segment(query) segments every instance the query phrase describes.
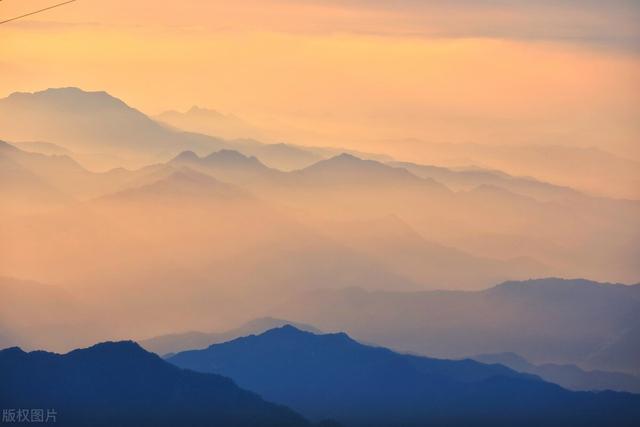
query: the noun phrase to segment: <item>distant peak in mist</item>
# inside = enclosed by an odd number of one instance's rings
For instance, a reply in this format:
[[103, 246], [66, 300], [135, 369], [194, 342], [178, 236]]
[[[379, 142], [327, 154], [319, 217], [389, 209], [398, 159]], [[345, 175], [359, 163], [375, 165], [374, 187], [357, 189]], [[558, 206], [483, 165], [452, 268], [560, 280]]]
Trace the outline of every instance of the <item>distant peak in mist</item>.
[[167, 177], [160, 181], [184, 182], [182, 183], [195, 184], [204, 186], [215, 185], [227, 185], [222, 183], [214, 178], [208, 175], [198, 172], [186, 167], [183, 167], [173, 172]]
[[627, 285], [619, 283], [604, 283], [583, 279], [544, 278], [546, 279], [534, 279], [522, 281], [507, 281], [485, 291], [487, 293], [509, 297], [526, 297], [541, 298], [558, 301], [563, 300], [572, 300], [577, 301], [578, 298], [598, 298], [612, 295], [614, 293], [619, 296], [624, 295], [631, 299], [640, 301], [640, 288], [636, 285]]
[[139, 187], [121, 191], [105, 197], [106, 200], [128, 200], [130, 201], [141, 200], [148, 197], [178, 197], [182, 198], [201, 197], [210, 197], [228, 199], [249, 197], [244, 191], [236, 187], [218, 180], [206, 174], [195, 171], [189, 167], [183, 166], [173, 171], [167, 176], [152, 183]]
[[237, 151], [228, 149], [223, 149], [210, 154], [203, 159], [206, 161], [218, 161], [234, 163], [244, 163], [263, 164], [254, 156], [247, 156]]
[[268, 168], [259, 159], [254, 156], [247, 156], [237, 151], [228, 149], [223, 149], [214, 152], [204, 157], [200, 157], [195, 153], [191, 151], [184, 151], [174, 158], [170, 163], [178, 164], [195, 165], [204, 167], [225, 168], [236, 168], [258, 170], [267, 170]]
[[347, 153], [342, 153], [338, 155], [329, 160], [344, 162], [356, 162], [365, 161], [351, 154]]
[[308, 179], [316, 180], [317, 183], [347, 185], [353, 184], [369, 186], [373, 184], [382, 185], [427, 185], [434, 189], [450, 192], [445, 186], [430, 178], [422, 178], [415, 175], [404, 168], [391, 166], [375, 160], [363, 159], [348, 153], [343, 153], [328, 159], [319, 161], [308, 167], [297, 172]]
[[240, 338], [237, 340], [252, 340], [253, 338], [274, 340], [279, 341], [290, 341], [309, 340], [331, 342], [341, 341], [350, 342], [357, 342], [343, 332], [333, 333], [319, 333], [303, 330], [291, 324], [287, 324], [268, 330], [259, 335]]
[[320, 330], [310, 325], [292, 322], [282, 319], [268, 316], [254, 319], [247, 322], [241, 326], [241, 330], [242, 329], [265, 328], [272, 329], [283, 326], [291, 326], [303, 331], [311, 332], [317, 334], [321, 333]]
[[74, 107], [93, 110], [99, 109], [118, 108], [129, 108], [125, 102], [111, 95], [105, 91], [88, 91], [75, 87], [66, 87], [64, 88], [50, 88], [45, 90], [33, 92], [16, 92], [11, 94], [7, 99], [13, 102], [39, 102], [45, 104], [52, 104], [59, 107], [67, 108]]
[[357, 168], [361, 169], [366, 168], [370, 170], [385, 170], [396, 169], [373, 160], [365, 160], [348, 153], [343, 153], [327, 159], [321, 160], [306, 168], [302, 171], [310, 171], [326, 169], [338, 169], [336, 168], [353, 170], [353, 168]]
[[211, 116], [221, 118], [227, 118], [228, 116], [216, 110], [194, 105], [184, 113], [188, 115]]
[[562, 278], [550, 277], [548, 278], [534, 279], [519, 281], [508, 281], [497, 285], [490, 289], [503, 289], [548, 288], [570, 288], [574, 289], [597, 288], [610, 287], [614, 286], [621, 287], [628, 287], [629, 285], [618, 283], [597, 282], [585, 279], [568, 279]]
[[201, 159], [197, 154], [192, 151], [188, 150], [182, 152], [178, 155], [172, 160], [173, 162], [192, 161], [197, 161]]

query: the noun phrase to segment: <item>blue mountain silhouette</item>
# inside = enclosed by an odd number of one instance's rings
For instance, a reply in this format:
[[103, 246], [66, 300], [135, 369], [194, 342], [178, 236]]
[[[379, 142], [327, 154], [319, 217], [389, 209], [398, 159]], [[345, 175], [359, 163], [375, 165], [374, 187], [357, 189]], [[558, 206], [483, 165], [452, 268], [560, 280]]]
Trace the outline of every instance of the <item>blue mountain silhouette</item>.
[[63, 355], [39, 351], [27, 353], [16, 347], [0, 351], [0, 408], [53, 408], [57, 412], [56, 421], [59, 426], [136, 426], [208, 426], [241, 427], [269, 426], [273, 427], [310, 425], [305, 419], [287, 408], [266, 402], [255, 394], [241, 389], [229, 379], [218, 375], [197, 373], [175, 367], [154, 354], [147, 352], [132, 341], [100, 344]]
[[515, 372], [501, 365], [487, 365], [469, 360], [451, 361], [399, 354], [383, 348], [367, 346], [354, 341], [344, 333], [319, 335], [301, 331], [289, 325], [262, 333], [211, 346], [207, 349], [182, 352], [167, 359], [178, 366], [204, 372], [215, 372], [232, 378], [242, 387], [252, 390], [272, 401], [284, 404], [312, 419], [331, 418], [350, 426], [422, 426], [426, 425], [467, 426], [573, 426], [633, 425], [640, 420], [640, 395], [606, 392], [598, 393], [572, 392], [533, 376]]

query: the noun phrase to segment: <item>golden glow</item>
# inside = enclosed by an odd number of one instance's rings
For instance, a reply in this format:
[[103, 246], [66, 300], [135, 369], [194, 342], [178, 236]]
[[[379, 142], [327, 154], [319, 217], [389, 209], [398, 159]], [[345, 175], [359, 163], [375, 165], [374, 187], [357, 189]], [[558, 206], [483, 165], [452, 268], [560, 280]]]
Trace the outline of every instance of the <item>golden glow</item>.
[[[336, 2], [216, 2], [190, 1], [177, 3], [102, 1], [89, 0], [24, 21], [6, 25], [0, 31], [1, 94], [22, 90], [29, 91], [58, 86], [77, 86], [94, 90], [106, 90], [148, 113], [155, 114], [167, 109], [185, 109], [195, 104], [230, 112], [271, 131], [272, 139], [284, 139], [292, 143], [338, 146], [381, 151], [401, 157], [426, 156], [419, 143], [400, 143], [410, 137], [431, 142], [532, 143], [595, 146], [638, 159], [638, 127], [635, 123], [640, 110], [637, 94], [640, 64], [635, 54], [551, 41], [481, 37], [439, 37], [415, 34], [420, 29], [437, 33], [439, 23], [426, 23], [424, 28], [395, 9], [340, 8]], [[466, 22], [471, 29], [479, 18], [492, 22], [518, 20], [505, 12], [446, 10], [447, 23]], [[24, 11], [25, 4], [7, 3], [0, 12], [9, 16]]]

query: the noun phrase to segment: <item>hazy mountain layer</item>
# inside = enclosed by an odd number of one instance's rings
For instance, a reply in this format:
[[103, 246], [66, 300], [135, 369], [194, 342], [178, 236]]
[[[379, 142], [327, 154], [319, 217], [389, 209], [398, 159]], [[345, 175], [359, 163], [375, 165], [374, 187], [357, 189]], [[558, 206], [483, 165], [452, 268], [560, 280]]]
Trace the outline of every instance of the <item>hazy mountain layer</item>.
[[165, 355], [182, 351], [209, 347], [210, 345], [224, 342], [248, 335], [259, 334], [271, 329], [287, 325], [292, 325], [298, 329], [309, 332], [320, 333], [317, 329], [309, 325], [299, 324], [280, 319], [265, 317], [250, 321], [237, 328], [223, 332], [210, 332], [210, 333], [195, 331], [163, 335], [140, 341], [140, 345], [146, 349], [160, 355]]
[[621, 373], [602, 371], [586, 371], [574, 365], [546, 364], [536, 365], [532, 364], [525, 359], [513, 353], [498, 353], [473, 356], [472, 359], [485, 363], [498, 363], [520, 372], [524, 372], [536, 375], [545, 380], [554, 383], [571, 390], [610, 390], [640, 393], [640, 377]]
[[537, 378], [519, 374], [500, 365], [484, 365], [470, 360], [456, 361], [441, 360], [398, 354], [383, 348], [365, 346], [342, 334], [316, 335], [298, 330], [289, 325], [257, 336], [250, 336], [204, 349], [180, 353], [167, 359], [178, 366], [205, 372], [214, 372], [229, 376], [241, 386], [256, 391], [271, 400], [285, 404], [313, 419], [331, 417], [349, 426], [489, 425], [494, 426], [529, 425], [634, 425], [640, 415], [638, 407], [640, 397], [630, 394], [571, 392]]
[[17, 347], [0, 351], [0, 400], [4, 408], [52, 408], [55, 412], [55, 423], [66, 426], [173, 426], [178, 425], [201, 426], [219, 425], [240, 427], [269, 426], [306, 426], [310, 424], [289, 409], [263, 401], [259, 396], [239, 388], [231, 380], [217, 375], [196, 373], [176, 368], [155, 355], [145, 351], [133, 342], [99, 344], [87, 349], [77, 350], [64, 355], [42, 352], [25, 353]]
[[[313, 324], [325, 331], [344, 330], [361, 340], [387, 346], [399, 350], [439, 357], [458, 358], [476, 354], [514, 352], [537, 364], [548, 363], [575, 364], [588, 369], [640, 373], [640, 355], [632, 332], [640, 322], [640, 286], [603, 284], [582, 280], [545, 279], [522, 282], [509, 282], [482, 292], [460, 292], [444, 291], [422, 292], [374, 292], [355, 289], [350, 290], [317, 292], [299, 296], [273, 312], [277, 316]], [[604, 348], [608, 350], [608, 357], [598, 358]]]

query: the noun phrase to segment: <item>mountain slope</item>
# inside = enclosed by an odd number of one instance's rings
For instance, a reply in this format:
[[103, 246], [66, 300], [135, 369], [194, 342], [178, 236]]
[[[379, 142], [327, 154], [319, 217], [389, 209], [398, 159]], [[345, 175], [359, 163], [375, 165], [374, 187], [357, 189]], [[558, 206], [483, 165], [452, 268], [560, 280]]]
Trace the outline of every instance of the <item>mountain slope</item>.
[[448, 191], [445, 187], [430, 179], [422, 179], [401, 168], [392, 167], [374, 160], [364, 160], [350, 154], [343, 153], [329, 159], [320, 161], [295, 173], [297, 179], [309, 185], [350, 186], [369, 186], [373, 185], [396, 186], [422, 186], [436, 188], [442, 191]]
[[545, 380], [554, 383], [571, 390], [608, 390], [640, 393], [640, 377], [622, 373], [602, 371], [586, 371], [574, 365], [548, 364], [534, 365], [523, 358], [513, 353], [501, 353], [499, 354], [489, 354], [473, 356], [472, 359], [484, 363], [498, 363], [520, 372], [524, 372], [536, 375]]
[[[3, 181], [3, 190], [19, 193], [24, 192], [34, 204], [42, 203], [51, 198], [53, 193], [57, 193], [56, 198], [66, 202], [75, 201], [82, 201], [125, 189], [147, 184], [175, 172], [176, 168], [169, 165], [160, 164], [148, 166], [137, 170], [128, 170], [121, 168], [99, 173], [87, 170], [68, 155], [49, 155], [25, 151], [13, 145], [0, 141], [0, 159], [3, 163], [0, 172], [8, 176]], [[40, 188], [39, 193], [33, 190], [36, 183]]]
[[[640, 417], [640, 409], [633, 406], [640, 402], [640, 396], [570, 392], [536, 378], [517, 373], [499, 365], [485, 365], [468, 360], [456, 361], [439, 360], [398, 354], [385, 349], [362, 345], [343, 334], [316, 335], [298, 330], [289, 325], [265, 333], [211, 346], [207, 349], [180, 353], [167, 359], [178, 366], [205, 372], [215, 372], [230, 376], [241, 385], [258, 392], [274, 401], [286, 404], [312, 418], [331, 417], [347, 425], [389, 426], [448, 425], [454, 426], [471, 425], [484, 426], [537, 425], [544, 420], [544, 425], [600, 425], [606, 421], [612, 421], [617, 425], [630, 425]], [[526, 395], [526, 404], [521, 400]]]
[[[325, 331], [344, 330], [365, 342], [373, 342], [396, 349], [439, 357], [454, 358], [490, 353], [514, 352], [535, 363], [575, 364], [583, 368], [625, 372], [633, 374], [639, 372], [638, 358], [632, 350], [636, 345], [630, 330], [640, 324], [640, 286], [632, 286], [598, 283], [585, 280], [550, 279], [511, 282], [483, 291], [466, 292], [446, 291], [404, 292], [374, 292], [355, 289], [317, 292], [301, 295], [272, 311], [272, 315], [313, 324]], [[612, 350], [610, 357], [599, 359], [593, 357], [601, 352], [604, 347]], [[613, 337], [620, 337], [619, 346], [606, 347]]]
[[577, 189], [590, 194], [597, 194], [611, 197], [640, 199], [639, 171], [640, 167], [637, 161], [624, 158], [595, 147], [581, 147], [565, 145], [510, 145], [466, 143], [433, 143], [421, 140], [420, 145], [429, 154], [428, 161], [431, 165], [452, 166], [472, 164], [503, 171], [510, 174], [532, 176], [544, 181]]
[[240, 389], [229, 379], [216, 375], [196, 373], [176, 368], [131, 342], [99, 344], [86, 349], [72, 351], [64, 355], [42, 352], [25, 353], [17, 347], [0, 351], [0, 400], [5, 408], [56, 408], [58, 424], [69, 426], [172, 426], [179, 425], [202, 426], [220, 425], [231, 426], [307, 426], [305, 420], [288, 409], [265, 402], [255, 394]]
[[252, 320], [237, 328], [228, 331], [207, 333], [194, 331], [174, 334], [163, 335], [140, 341], [140, 345], [144, 348], [157, 354], [162, 355], [188, 350], [205, 348], [211, 345], [228, 341], [244, 336], [263, 333], [268, 330], [290, 324], [301, 330], [317, 333], [320, 331], [309, 325], [299, 324], [280, 319], [266, 317]]
[[154, 121], [144, 114], [105, 92], [88, 92], [75, 88], [60, 88], [31, 93], [15, 93], [6, 98], [0, 100], [0, 126], [3, 130], [3, 136], [9, 140], [25, 141], [34, 140], [54, 143], [79, 154], [101, 154], [105, 160], [105, 164], [92, 166], [103, 168], [120, 166], [139, 167], [152, 161], [165, 160], [186, 149], [210, 151], [230, 147], [225, 141], [212, 137], [170, 129]]
[[183, 130], [218, 136], [227, 139], [254, 138], [262, 138], [264, 135], [260, 130], [238, 117], [221, 113], [215, 110], [194, 106], [185, 112], [173, 111], [166, 111], [154, 117], [157, 120]]
[[246, 156], [237, 151], [231, 150], [221, 150], [202, 157], [201, 157], [191, 151], [182, 152], [167, 164], [174, 166], [186, 166], [195, 170], [212, 175], [216, 178], [226, 182], [237, 184], [245, 184], [253, 182], [257, 180], [274, 179], [285, 176], [287, 174], [268, 167], [255, 157], [251, 156]]
[[319, 226], [327, 235], [353, 249], [368, 255], [387, 268], [426, 286], [434, 289], [443, 284], [456, 289], [480, 289], [508, 279], [523, 279], [538, 275], [545, 275], [553, 272], [550, 268], [531, 259], [521, 258], [504, 260], [472, 255], [463, 251], [427, 240], [404, 221], [395, 215], [388, 217], [366, 220], [324, 223]]
[[14, 93], [0, 100], [0, 126], [3, 138], [15, 141], [45, 141], [71, 151], [89, 167], [103, 170], [116, 167], [138, 168], [149, 163], [168, 160], [182, 151], [191, 150], [204, 154], [223, 149], [236, 149], [247, 155], [257, 155], [271, 165], [291, 169], [307, 166], [323, 157], [303, 148], [284, 144], [266, 144], [250, 139], [223, 140], [217, 133], [208, 134], [185, 131], [156, 121], [117, 98], [105, 92], [92, 92], [70, 87], [66, 88], [53, 88], [32, 93]]
[[222, 199], [236, 199], [249, 198], [248, 194], [240, 189], [219, 181], [207, 175], [197, 172], [186, 167], [184, 167], [168, 173], [169, 175], [149, 184], [140, 187], [127, 189], [116, 193], [105, 196], [102, 200], [129, 200], [137, 203], [146, 202], [154, 200], [161, 201], [169, 199], [188, 199], [192, 198], [199, 199], [217, 198]]
[[531, 197], [543, 201], [548, 201], [571, 197], [581, 196], [579, 192], [567, 187], [563, 187], [536, 180], [532, 178], [510, 176], [500, 171], [475, 168], [455, 169], [429, 165], [423, 165], [406, 162], [391, 162], [390, 165], [403, 168], [420, 177], [433, 179], [445, 185], [455, 191], [469, 190], [482, 185], [496, 186], [515, 193]]

